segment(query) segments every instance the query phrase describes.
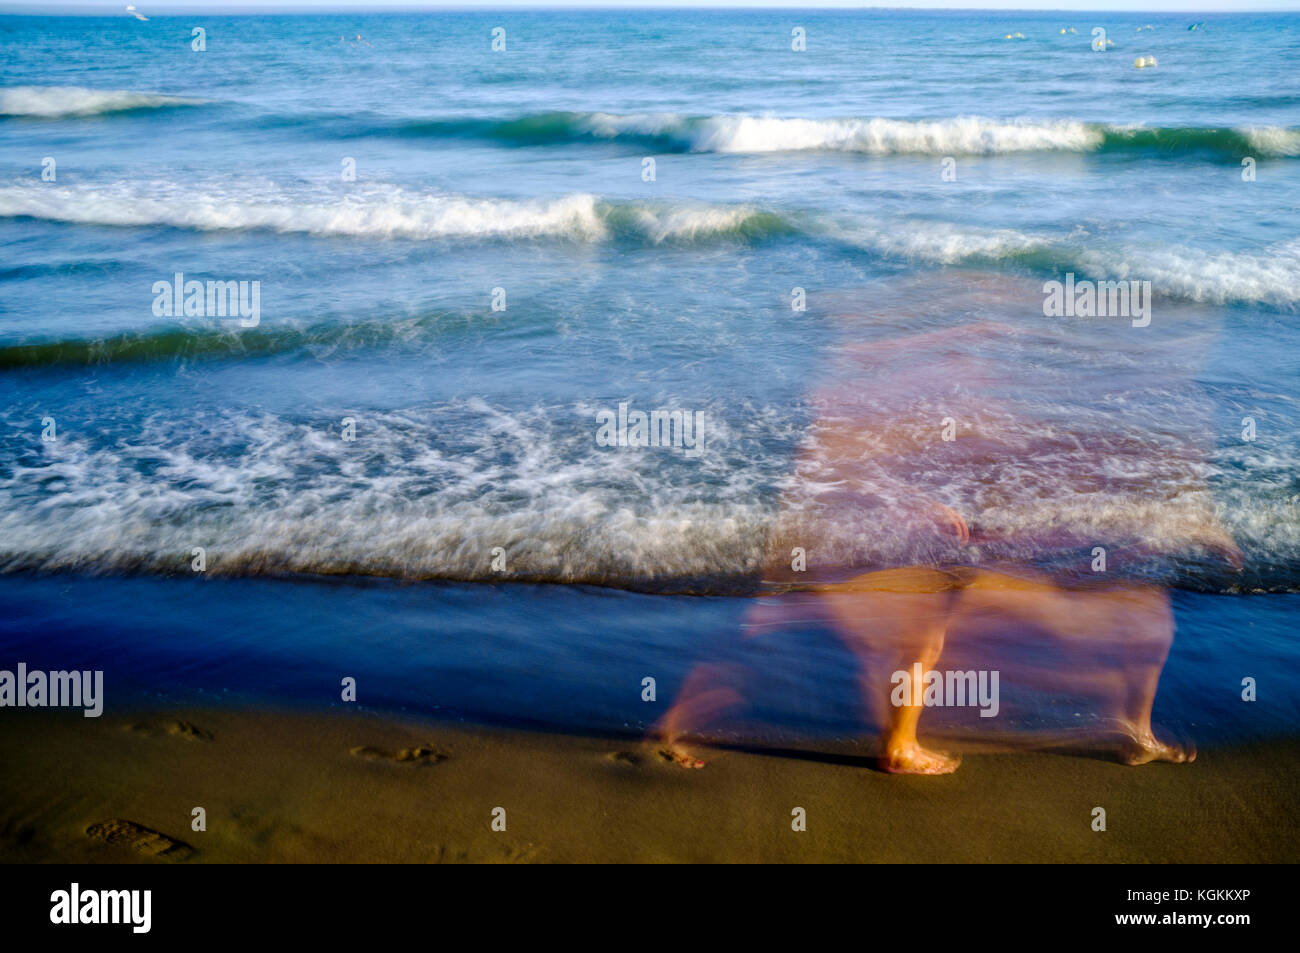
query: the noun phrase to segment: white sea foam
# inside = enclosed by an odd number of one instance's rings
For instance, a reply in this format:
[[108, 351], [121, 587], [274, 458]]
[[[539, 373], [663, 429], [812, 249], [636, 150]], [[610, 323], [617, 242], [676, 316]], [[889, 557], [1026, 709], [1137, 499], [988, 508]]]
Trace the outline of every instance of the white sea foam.
[[1157, 293], [1191, 301], [1221, 304], [1231, 302], [1259, 303], [1285, 308], [1300, 307], [1300, 240], [1283, 241], [1257, 251], [1230, 251], [1199, 249], [1191, 246], [1109, 241], [1091, 248], [1070, 235], [1033, 234], [1015, 229], [998, 229], [921, 220], [883, 222], [870, 220], [838, 224], [829, 233], [879, 254], [939, 264], [988, 264], [1018, 258], [1039, 259], [1031, 263], [1112, 280], [1150, 280]]
[[1250, 146], [1262, 155], [1277, 157], [1300, 157], [1300, 130], [1280, 127], [1248, 127], [1240, 131]]
[[272, 184], [247, 183], [238, 187], [224, 183], [184, 187], [174, 183], [153, 181], [64, 186], [19, 184], [0, 187], [0, 215], [34, 217], [58, 221], [116, 226], [166, 226], [207, 230], [259, 229], [333, 236], [424, 239], [494, 237], [565, 237], [592, 241], [607, 233], [593, 196], [578, 194], [560, 198], [523, 201], [470, 197], [439, 192], [412, 190], [393, 185], [368, 185], [337, 193], [321, 188], [286, 189]]
[[732, 153], [752, 153], [807, 150], [849, 151], [874, 155], [912, 154], [935, 155], [988, 155], [1040, 151], [1085, 151], [1096, 148], [1102, 142], [1102, 132], [1081, 122], [1001, 122], [971, 117], [924, 121], [906, 121], [886, 119], [792, 119], [736, 116], [711, 118], [701, 122], [690, 137], [693, 150]]
[[750, 154], [778, 152], [827, 151], [883, 156], [893, 155], [980, 156], [1043, 152], [1094, 152], [1107, 147], [1172, 149], [1181, 141], [1187, 149], [1209, 148], [1236, 155], [1243, 143], [1260, 157], [1292, 157], [1300, 155], [1300, 130], [1283, 127], [1245, 127], [1232, 130], [1152, 127], [1144, 124], [1101, 124], [1070, 120], [1001, 120], [974, 116], [910, 120], [882, 118], [813, 118], [758, 116], [741, 114], [694, 117], [672, 114], [630, 114], [590, 113], [572, 117], [572, 130], [581, 135], [613, 140], [651, 137], [669, 140], [685, 151]]
[[1182, 246], [1129, 245], [1125, 247], [1080, 250], [1073, 257], [1084, 271], [1097, 276], [1122, 280], [1128, 278], [1151, 280], [1157, 292], [1192, 301], [1212, 303], [1255, 302], [1286, 308], [1300, 306], [1300, 239], [1274, 244], [1260, 251], [1215, 251]]
[[1081, 122], [1001, 121], [970, 117], [913, 121], [876, 118], [788, 118], [736, 115], [693, 118], [672, 114], [619, 115], [594, 112], [576, 122], [579, 129], [596, 137], [662, 136], [677, 140], [683, 147], [696, 152], [751, 153], [816, 150], [857, 152], [867, 154], [986, 155], [1038, 151], [1085, 151], [1097, 148], [1104, 138], [1100, 129]]
[[1149, 279], [1157, 293], [1204, 303], [1255, 302], [1286, 308], [1300, 306], [1300, 241], [1281, 242], [1258, 250], [1228, 251], [1113, 239], [1091, 241], [1069, 234], [1048, 234], [930, 220], [886, 220], [862, 216], [831, 220], [786, 215], [754, 206], [603, 201], [588, 193], [527, 200], [476, 197], [375, 182], [340, 192], [322, 185], [283, 186], [267, 182], [211, 183], [191, 187], [165, 181], [61, 185], [23, 182], [0, 186], [0, 216], [24, 216], [71, 223], [116, 226], [164, 226], [210, 230], [257, 229], [328, 236], [430, 240], [549, 239], [596, 242], [624, 234], [652, 243], [722, 239], [799, 229], [886, 256], [949, 265], [1023, 261], [1032, 267], [1072, 270], [1099, 279]]
[[752, 206], [721, 206], [691, 205], [687, 206], [636, 207], [628, 220], [635, 232], [656, 243], [674, 240], [692, 240], [736, 234], [748, 224], [759, 220], [760, 211]]
[[0, 115], [22, 117], [50, 118], [77, 117], [140, 109], [201, 104], [201, 100], [120, 90], [103, 90], [76, 87], [13, 86], [0, 89]]
[[1052, 246], [1053, 240], [1012, 229], [995, 229], [961, 225], [946, 222], [913, 220], [887, 222], [869, 219], [844, 223], [831, 229], [832, 234], [850, 243], [890, 257], [910, 258], [938, 264], [959, 264], [981, 260], [994, 261], [1025, 252], [1044, 250]]
[[[898, 432], [912, 427], [919, 446], [932, 439], [936, 407], [909, 404], [908, 419], [887, 429], [859, 428], [867, 452], [847, 486], [844, 471], [832, 472], [842, 446], [831, 418], [809, 429], [795, 471], [783, 454], [755, 452], [763, 435], [797, 433], [800, 426], [787, 407], [758, 408], [728, 419], [725, 406], [709, 407], [710, 438], [702, 455], [689, 460], [599, 448], [592, 437], [590, 407], [555, 407], [508, 410], [478, 400], [367, 416], [365, 442], [345, 443], [330, 428], [268, 414], [200, 413], [181, 422], [162, 414], [104, 438], [64, 433], [52, 444], [36, 444], [0, 480], [0, 568], [189, 570], [193, 547], [205, 548], [210, 573], [291, 572], [489, 580], [506, 578], [644, 586], [664, 580], [747, 576], [760, 571], [774, 553], [814, 541], [821, 564], [872, 567], [1042, 556], [1044, 548], [1130, 542], [1152, 553], [1185, 554], [1205, 541], [1197, 535], [1218, 507], [1238, 542], [1287, 561], [1300, 556], [1300, 509], [1293, 500], [1256, 496], [1246, 484], [1211, 495], [1206, 485], [1215, 461], [1192, 452], [1183, 435], [1158, 432], [1176, 403], [1136, 409], [1126, 432], [1116, 432], [1113, 412], [1076, 415], [1084, 443], [1064, 438], [1049, 424], [987, 411], [970, 420], [990, 446], [1006, 445], [1009, 457], [993, 471], [919, 451], [899, 458]], [[915, 502], [926, 497], [953, 505], [990, 538], [976, 550], [961, 551], [936, 516]], [[507, 551], [506, 574], [492, 570], [492, 548]]]
[[588, 193], [529, 200], [476, 197], [383, 184], [358, 185], [345, 192], [310, 186], [287, 188], [267, 183], [213, 183], [186, 188], [172, 182], [146, 181], [67, 185], [24, 183], [0, 186], [0, 216], [26, 216], [62, 222], [115, 226], [165, 226], [206, 230], [266, 229], [279, 232], [366, 238], [438, 239], [549, 238], [591, 242], [608, 239], [616, 232], [628, 232], [650, 241], [693, 240], [736, 233], [762, 213], [752, 206], [713, 206], [705, 204], [620, 204], [601, 202]]

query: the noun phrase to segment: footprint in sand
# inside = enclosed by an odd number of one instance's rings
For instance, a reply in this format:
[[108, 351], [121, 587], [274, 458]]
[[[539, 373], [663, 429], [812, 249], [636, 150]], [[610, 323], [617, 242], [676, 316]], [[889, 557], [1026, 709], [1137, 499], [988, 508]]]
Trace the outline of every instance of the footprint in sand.
[[542, 849], [533, 843], [520, 846], [509, 844], [501, 844], [487, 850], [451, 847], [446, 845], [439, 845], [434, 848], [433, 863], [445, 864], [494, 863], [523, 864], [537, 862]]
[[127, 726], [128, 730], [151, 737], [163, 734], [184, 739], [188, 741], [213, 741], [213, 734], [187, 721], [176, 719], [166, 719], [157, 721], [137, 723]]
[[704, 762], [689, 755], [669, 749], [656, 750], [655, 756], [648, 756], [639, 752], [626, 750], [613, 752], [605, 756], [606, 760], [615, 764], [632, 767], [638, 767], [649, 761], [659, 761], [666, 764], [675, 764], [690, 768], [699, 768], [704, 766]]
[[194, 849], [188, 845], [131, 821], [122, 819], [113, 819], [89, 825], [85, 833], [90, 837], [117, 846], [128, 847], [143, 855], [171, 860], [183, 860], [191, 855]]
[[642, 764], [645, 760], [643, 756], [637, 752], [624, 750], [610, 753], [606, 756], [606, 760], [616, 764], [630, 766], [637, 766]]
[[429, 745], [421, 745], [415, 747], [405, 748], [392, 752], [372, 746], [361, 746], [352, 748], [350, 752], [353, 756], [369, 761], [383, 761], [411, 765], [433, 765], [447, 759], [451, 756]]

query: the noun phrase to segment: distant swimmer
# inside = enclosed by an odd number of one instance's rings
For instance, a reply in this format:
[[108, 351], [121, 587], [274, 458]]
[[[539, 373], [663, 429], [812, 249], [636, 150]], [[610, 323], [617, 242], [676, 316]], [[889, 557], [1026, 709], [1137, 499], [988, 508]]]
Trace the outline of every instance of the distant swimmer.
[[1154, 67], [1158, 65], [1156, 57], [1152, 56], [1150, 57], [1139, 57], [1135, 59], [1134, 67], [1138, 69], [1142, 69]]

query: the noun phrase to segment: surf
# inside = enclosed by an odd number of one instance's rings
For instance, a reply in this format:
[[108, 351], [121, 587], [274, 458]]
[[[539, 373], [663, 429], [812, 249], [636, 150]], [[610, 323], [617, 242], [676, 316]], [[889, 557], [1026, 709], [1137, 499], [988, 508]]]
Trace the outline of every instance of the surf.
[[924, 219], [888, 219], [867, 214], [827, 215], [751, 203], [722, 204], [693, 201], [640, 201], [577, 193], [545, 198], [520, 199], [470, 195], [378, 182], [343, 190], [319, 184], [284, 185], [272, 182], [239, 185], [222, 181], [186, 185], [177, 182], [120, 180], [71, 186], [36, 183], [0, 184], [0, 218], [29, 218], [81, 226], [185, 229], [209, 232], [261, 231], [279, 234], [384, 241], [471, 243], [547, 241], [585, 245], [620, 242], [648, 247], [710, 243], [760, 243], [794, 239], [828, 243], [853, 254], [939, 265], [974, 265], [1018, 269], [1057, 279], [1068, 271], [1100, 281], [1135, 276], [1150, 281], [1158, 294], [1205, 303], [1256, 303], [1291, 310], [1300, 305], [1300, 240], [1280, 241], [1256, 250], [1211, 249], [1124, 239], [1090, 240], [1064, 234]]
[[322, 129], [355, 138], [370, 136], [418, 139], [481, 139], [512, 147], [610, 144], [669, 153], [759, 154], [840, 152], [870, 156], [994, 156], [1036, 153], [1207, 155], [1212, 158], [1231, 159], [1247, 155], [1275, 158], [1300, 157], [1300, 129], [1278, 126], [1211, 127], [1150, 126], [1075, 120], [1008, 119], [968, 116], [927, 119], [900, 119], [884, 117], [790, 117], [738, 114], [696, 115], [559, 111], [506, 118], [481, 117], [397, 120], [336, 116], [302, 119], [265, 120], [272, 126], [290, 123], [308, 128], [318, 123]]
[[0, 88], [0, 116], [33, 119], [65, 119], [203, 105], [205, 101], [191, 98], [125, 90], [104, 90], [73, 86], [14, 86]]

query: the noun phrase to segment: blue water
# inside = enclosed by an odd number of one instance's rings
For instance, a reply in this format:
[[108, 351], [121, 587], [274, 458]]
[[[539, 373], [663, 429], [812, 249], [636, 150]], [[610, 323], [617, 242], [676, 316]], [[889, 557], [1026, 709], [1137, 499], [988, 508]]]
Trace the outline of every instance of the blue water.
[[[722, 654], [792, 515], [838, 567], [1015, 562], [1076, 569], [1099, 540], [1112, 548], [1115, 571], [1172, 586], [1179, 633], [1159, 701], [1177, 720], [1211, 731], [1294, 730], [1300, 656], [1291, 637], [1300, 567], [1300, 15], [1218, 15], [772, 11], [517, 12], [133, 18], [0, 17], [0, 461], [0, 658], [100, 651], [123, 685], [304, 700], [363, 667], [376, 705], [589, 726], [639, 725], [618, 694], [648, 668], [665, 673], [665, 696], [696, 660]], [[907, 457], [881, 442], [852, 518], [825, 498], [792, 491], [819, 481], [797, 462], [847, 415], [862, 432], [934, 427], [951, 412], [974, 430], [957, 454]], [[1152, 325], [1045, 318], [1040, 286], [1065, 278], [1151, 281]], [[699, 454], [600, 446], [595, 415], [623, 404], [704, 414], [708, 435]], [[785, 660], [806, 720], [834, 732], [858, 719], [837, 648]], [[258, 320], [157, 312], [155, 282], [260, 281]], [[964, 516], [972, 545], [921, 530], [904, 497], [915, 490]], [[1256, 669], [1280, 678], [1266, 715], [1206, 699]], [[1114, 42], [1105, 53], [1089, 48], [1097, 26]], [[205, 550], [205, 577], [190, 572], [195, 547]], [[792, 28], [806, 29], [807, 51], [791, 50]]]

